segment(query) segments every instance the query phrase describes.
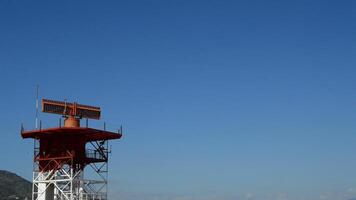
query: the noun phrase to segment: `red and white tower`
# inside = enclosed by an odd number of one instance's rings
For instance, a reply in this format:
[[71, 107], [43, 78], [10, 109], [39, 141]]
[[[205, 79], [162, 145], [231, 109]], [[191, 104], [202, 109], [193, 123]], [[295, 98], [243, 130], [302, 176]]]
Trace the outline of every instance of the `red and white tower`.
[[64, 125], [60, 122], [58, 127], [43, 129], [41, 126], [35, 130], [25, 131], [22, 127], [21, 132], [22, 138], [31, 138], [35, 140], [34, 152], [33, 189], [32, 196], [32, 200], [107, 200], [108, 166], [109, 153], [108, 144], [108, 140], [120, 139], [122, 135], [122, 128], [116, 132], [105, 131], [105, 125], [103, 130], [89, 128], [87, 122], [85, 127], [80, 126], [80, 121], [82, 118], [89, 119], [100, 119], [101, 109], [97, 107], [59, 101], [42, 99], [42, 112], [62, 115], [64, 118]]

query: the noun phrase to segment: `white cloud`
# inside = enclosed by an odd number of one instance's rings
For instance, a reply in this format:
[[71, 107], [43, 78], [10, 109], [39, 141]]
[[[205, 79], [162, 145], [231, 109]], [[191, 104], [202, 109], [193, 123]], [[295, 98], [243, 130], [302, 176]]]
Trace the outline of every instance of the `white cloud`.
[[122, 200], [346, 200], [353, 199], [356, 195], [356, 187], [354, 188], [350, 188], [343, 191], [327, 191], [320, 194], [316, 193], [308, 196], [296, 194], [297, 195], [292, 195], [285, 192], [272, 193], [266, 194], [251, 192], [239, 195], [228, 195], [211, 193], [199, 194], [183, 194], [161, 193], [148, 193], [138, 192], [116, 191], [111, 191], [109, 198], [113, 200], [119, 199]]
[[255, 194], [251, 193], [246, 193], [244, 196], [245, 199], [248, 200], [253, 200], [255, 196]]

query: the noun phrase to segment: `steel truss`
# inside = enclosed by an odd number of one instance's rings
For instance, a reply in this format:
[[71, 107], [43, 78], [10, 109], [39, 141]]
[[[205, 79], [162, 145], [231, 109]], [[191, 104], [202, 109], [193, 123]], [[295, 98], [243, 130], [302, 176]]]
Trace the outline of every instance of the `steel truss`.
[[[70, 151], [61, 157], [51, 158], [50, 155], [44, 158], [39, 155], [39, 141], [35, 139], [34, 150], [34, 164], [33, 177], [32, 200], [107, 200], [108, 167], [108, 158], [109, 154], [108, 145], [108, 141], [93, 142], [89, 143], [90, 147], [87, 151], [87, 157], [96, 161], [94, 162], [88, 163], [86, 167], [80, 168], [73, 168], [73, 156]], [[47, 164], [41, 168], [39, 162], [45, 160]], [[88, 175], [89, 179], [85, 178], [84, 174]]]

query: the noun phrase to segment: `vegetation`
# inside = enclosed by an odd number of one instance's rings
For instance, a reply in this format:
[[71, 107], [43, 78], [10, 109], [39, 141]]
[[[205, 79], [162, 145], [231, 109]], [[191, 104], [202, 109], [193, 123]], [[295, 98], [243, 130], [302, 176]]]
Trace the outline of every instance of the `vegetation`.
[[17, 200], [31, 199], [32, 184], [28, 181], [13, 173], [6, 171], [0, 170], [0, 200], [10, 200], [19, 199]]

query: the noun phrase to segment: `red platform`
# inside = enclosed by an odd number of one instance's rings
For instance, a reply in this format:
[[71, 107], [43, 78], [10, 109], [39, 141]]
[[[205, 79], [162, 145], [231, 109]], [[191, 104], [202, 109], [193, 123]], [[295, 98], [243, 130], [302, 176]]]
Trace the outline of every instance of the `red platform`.
[[86, 142], [104, 140], [120, 139], [122, 135], [121, 134], [107, 131], [90, 128], [80, 127], [59, 127], [55, 128], [51, 128], [38, 130], [24, 131], [21, 134], [23, 138], [28, 138], [39, 139], [51, 137], [72, 136], [80, 136], [84, 138]]
[[101, 141], [106, 141], [121, 138], [123, 134], [90, 128], [82, 127], [58, 127], [56, 128], [52, 128], [28, 131], [22, 131], [21, 134], [23, 138], [32, 138], [40, 141], [40, 145], [39, 150], [36, 154], [34, 159], [38, 162], [41, 171], [47, 171], [59, 168], [66, 164], [70, 165], [74, 169], [84, 169], [85, 166], [90, 163], [101, 162], [107, 162], [108, 158], [108, 150], [99, 146], [95, 149], [90, 151], [86, 149], [86, 144], [92, 142], [97, 144]]

